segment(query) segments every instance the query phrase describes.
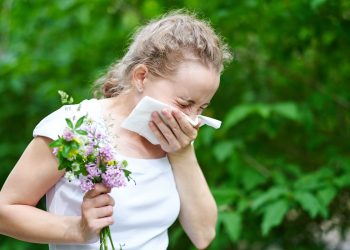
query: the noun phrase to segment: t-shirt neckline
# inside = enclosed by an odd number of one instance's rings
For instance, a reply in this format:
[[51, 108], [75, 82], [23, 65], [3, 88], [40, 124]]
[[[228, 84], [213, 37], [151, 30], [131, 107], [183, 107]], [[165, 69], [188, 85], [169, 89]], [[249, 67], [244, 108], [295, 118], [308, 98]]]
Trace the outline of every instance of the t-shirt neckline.
[[[117, 155], [121, 156], [121, 158], [124, 158], [128, 160], [139, 161], [154, 161], [154, 162], [158, 161], [162, 161], [166, 160], [169, 161], [167, 155], [157, 158], [142, 158], [130, 156], [126, 155], [122, 153], [117, 149], [116, 148], [114, 149]], [[96, 107], [95, 111], [97, 114], [96, 116], [99, 122], [100, 122], [106, 129], [108, 125], [106, 123], [104, 119], [102, 109], [102, 105], [100, 101], [102, 99], [92, 98], [94, 99], [90, 99], [90, 100], [95, 102], [96, 104], [95, 108]]]

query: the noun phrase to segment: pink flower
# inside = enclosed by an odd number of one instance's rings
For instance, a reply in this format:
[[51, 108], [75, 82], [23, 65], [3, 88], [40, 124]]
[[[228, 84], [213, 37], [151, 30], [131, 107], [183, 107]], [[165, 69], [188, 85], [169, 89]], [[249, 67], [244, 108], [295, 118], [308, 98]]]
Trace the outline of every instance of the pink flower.
[[88, 163], [90, 164], [86, 164], [86, 169], [89, 174], [88, 176], [91, 178], [98, 177], [100, 176], [102, 172], [101, 171], [98, 166], [94, 163]]
[[54, 147], [56, 148], [53, 148], [52, 152], [56, 157], [57, 155], [59, 150], [58, 147]]
[[68, 128], [65, 128], [63, 132], [63, 138], [67, 141], [72, 141], [74, 137], [74, 133]]
[[103, 146], [105, 147], [100, 148], [99, 154], [102, 159], [103, 157], [103, 160], [107, 162], [113, 160], [113, 154], [111, 148], [107, 146]]
[[93, 189], [94, 188], [94, 184], [93, 184], [92, 180], [88, 179], [90, 178], [83, 177], [81, 178], [80, 179], [80, 187], [83, 192], [86, 192]]
[[126, 186], [125, 177], [124, 172], [119, 168], [115, 166], [108, 166], [105, 173], [102, 174], [102, 183], [111, 188], [115, 187], [119, 187]]

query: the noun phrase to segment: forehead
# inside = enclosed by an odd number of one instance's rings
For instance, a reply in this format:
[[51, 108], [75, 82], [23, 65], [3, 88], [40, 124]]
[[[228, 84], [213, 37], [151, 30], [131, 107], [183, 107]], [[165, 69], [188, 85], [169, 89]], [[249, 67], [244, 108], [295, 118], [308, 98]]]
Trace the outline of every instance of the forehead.
[[210, 100], [215, 93], [219, 85], [220, 79], [220, 75], [214, 68], [206, 66], [201, 63], [197, 61], [183, 61], [178, 67], [176, 72], [168, 78], [174, 83], [175, 93], [179, 96], [184, 95], [183, 97], [195, 99], [208, 99]]

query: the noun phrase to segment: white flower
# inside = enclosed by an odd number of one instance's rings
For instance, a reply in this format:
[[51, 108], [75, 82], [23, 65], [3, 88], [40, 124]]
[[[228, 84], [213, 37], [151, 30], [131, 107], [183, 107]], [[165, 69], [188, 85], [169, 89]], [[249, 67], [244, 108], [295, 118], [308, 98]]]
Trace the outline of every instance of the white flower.
[[74, 155], [68, 158], [69, 161], [74, 161], [76, 159], [76, 155]]
[[72, 165], [72, 170], [75, 172], [80, 170], [80, 165], [76, 162], [75, 161]]
[[74, 173], [70, 171], [67, 171], [65, 174], [65, 178], [70, 182], [75, 179]]

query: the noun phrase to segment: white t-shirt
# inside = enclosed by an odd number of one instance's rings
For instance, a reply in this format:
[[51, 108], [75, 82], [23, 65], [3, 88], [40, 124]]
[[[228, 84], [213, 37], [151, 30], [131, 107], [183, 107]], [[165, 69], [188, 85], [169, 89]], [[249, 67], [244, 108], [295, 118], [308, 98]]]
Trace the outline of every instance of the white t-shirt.
[[[136, 181], [136, 186], [132, 181], [128, 183], [126, 187], [117, 188], [113, 188], [110, 194], [115, 199], [115, 204], [113, 216], [115, 222], [110, 227], [114, 244], [118, 250], [120, 244], [123, 250], [162, 250], [167, 248], [168, 244], [168, 229], [174, 222], [178, 216], [180, 208], [180, 201], [175, 182], [171, 166], [167, 157], [155, 159], [141, 159], [124, 156], [118, 153], [117, 160], [124, 159], [128, 161], [128, 168], [132, 173], [132, 178]], [[80, 110], [77, 110], [78, 105], [67, 105], [52, 113], [43, 119], [36, 127], [33, 132], [33, 136], [44, 136], [55, 140], [62, 134], [63, 130], [66, 126], [65, 118], [79, 117], [88, 113], [89, 117], [101, 123], [101, 114], [100, 105], [96, 99], [84, 100], [80, 105]], [[84, 195], [77, 182], [69, 182], [63, 177], [46, 193], [46, 205], [49, 212], [60, 215], [65, 215], [69, 216], [81, 214], [81, 204]], [[99, 249], [99, 241], [92, 244], [73, 244], [69, 245], [63, 244], [49, 244], [49, 250], [84, 250]]]

